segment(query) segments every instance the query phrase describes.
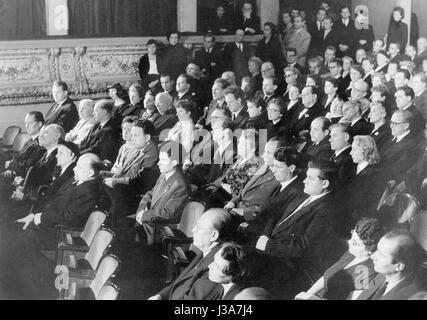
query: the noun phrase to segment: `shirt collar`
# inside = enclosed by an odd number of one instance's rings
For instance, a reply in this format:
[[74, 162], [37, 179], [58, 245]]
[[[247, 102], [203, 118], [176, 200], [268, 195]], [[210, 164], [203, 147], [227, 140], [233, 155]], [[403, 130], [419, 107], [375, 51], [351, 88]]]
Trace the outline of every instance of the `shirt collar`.
[[335, 156], [337, 157], [338, 156], [346, 150], [350, 148], [352, 146], [350, 145], [347, 146], [340, 150], [335, 152]]
[[396, 142], [399, 142], [404, 138], [410, 134], [410, 130], [407, 131], [401, 135], [397, 137]]
[[357, 170], [356, 174], [358, 174], [366, 168], [369, 164], [366, 160], [364, 161], [363, 161], [357, 165]]
[[361, 117], [357, 117], [359, 118], [355, 119], [351, 122], [351, 126], [352, 126], [356, 123], [361, 119], [363, 118]]
[[281, 185], [281, 190], [279, 191], [282, 191], [294, 181], [299, 177], [297, 176], [292, 177], [290, 180], [289, 180], [285, 182], [282, 182]]

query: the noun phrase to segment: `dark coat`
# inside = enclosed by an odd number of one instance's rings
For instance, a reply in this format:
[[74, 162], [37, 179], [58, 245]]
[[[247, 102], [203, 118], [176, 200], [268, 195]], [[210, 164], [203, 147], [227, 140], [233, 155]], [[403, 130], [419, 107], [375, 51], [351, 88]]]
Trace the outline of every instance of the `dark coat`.
[[385, 124], [381, 126], [376, 130], [371, 132], [371, 134], [370, 134], [374, 139], [379, 152], [382, 153], [382, 150], [387, 142], [392, 138], [390, 126], [386, 122]]
[[353, 125], [351, 125], [352, 132], [353, 136], [360, 135], [368, 135], [372, 132], [374, 125], [371, 123], [370, 123], [363, 118], [361, 118]]
[[18, 176], [23, 176], [28, 169], [32, 166], [34, 166], [37, 161], [41, 159], [46, 151], [46, 149], [39, 145], [39, 140], [38, 138], [34, 139], [30, 139], [24, 146], [23, 149], [16, 154], [12, 159], [9, 166], [9, 169], [15, 171]]
[[194, 61], [206, 75], [209, 80], [211, 85], [215, 79], [220, 77], [224, 69], [223, 66], [224, 61], [223, 58], [223, 52], [219, 49], [214, 47], [209, 54], [205, 49], [196, 50], [194, 56]]
[[223, 53], [224, 63], [224, 70], [229, 70], [234, 72], [236, 77], [236, 82], [240, 83], [241, 79], [249, 74], [248, 67], [248, 61], [250, 57], [251, 53], [250, 49], [247, 43], [243, 43], [243, 51], [239, 50], [235, 42], [233, 42], [225, 45]]
[[350, 154], [351, 150], [351, 146], [350, 146], [346, 149], [336, 157], [335, 158], [335, 154], [332, 155], [330, 160], [334, 162], [336, 165], [338, 169], [338, 174], [339, 182], [340, 186], [344, 186], [348, 183], [349, 179], [351, 179], [355, 172], [355, 165], [352, 158]]
[[45, 121], [44, 125], [46, 126], [54, 123], [59, 124], [64, 130], [67, 134], [71, 129], [73, 129], [79, 120], [79, 116], [78, 111], [73, 101], [68, 97], [60, 107], [56, 103], [50, 108], [45, 117]]
[[255, 56], [259, 57], [263, 62], [271, 62], [276, 70], [276, 74], [279, 75], [283, 73], [283, 55], [280, 42], [277, 37], [272, 37], [267, 44], [263, 38], [258, 42], [256, 51]]

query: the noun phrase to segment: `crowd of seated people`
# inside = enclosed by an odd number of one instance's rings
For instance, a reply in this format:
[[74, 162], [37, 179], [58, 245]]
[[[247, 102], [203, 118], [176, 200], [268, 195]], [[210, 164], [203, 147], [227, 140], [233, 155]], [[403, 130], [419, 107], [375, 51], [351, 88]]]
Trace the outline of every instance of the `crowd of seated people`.
[[[25, 116], [25, 126], [30, 138], [20, 152], [1, 154], [3, 168], [0, 177], [1, 205], [0, 230], [13, 248], [7, 251], [10, 256], [17, 247], [32, 251], [55, 247], [55, 226], [83, 227], [91, 211], [98, 208], [108, 212], [107, 225], [119, 234], [118, 239], [139, 246], [154, 246], [161, 242], [158, 224], [178, 224], [188, 201], [202, 202], [206, 210], [193, 227], [193, 246], [197, 255], [174, 281], [149, 299], [229, 299], [254, 296], [283, 299], [408, 299], [426, 288], [425, 275], [421, 271], [420, 246], [404, 222], [391, 220], [382, 206], [385, 192], [407, 192], [419, 200], [421, 210], [425, 209], [427, 177], [426, 163], [427, 77], [426, 39], [421, 37], [406, 55], [393, 30], [386, 41], [370, 39], [368, 27], [356, 30], [348, 7], [343, 7], [337, 19], [321, 6], [313, 22], [294, 11], [278, 29], [271, 23], [264, 24], [264, 37], [252, 52], [244, 39], [245, 34], [254, 34], [258, 29], [251, 7], [244, 4], [242, 26], [236, 29], [235, 40], [222, 50], [216, 46], [214, 33], [205, 34], [204, 47], [190, 56], [179, 42], [179, 33], [168, 34], [169, 47], [161, 54], [157, 54], [155, 41], [147, 42], [148, 52], [140, 61], [141, 84], [135, 83], [127, 91], [119, 82], [106, 88], [111, 99], [81, 100], [78, 110], [69, 96], [67, 83], [58, 80], [51, 88], [55, 103], [45, 116], [35, 110]], [[218, 35], [228, 28], [219, 10], [216, 31]], [[401, 8], [394, 8], [397, 23], [402, 13]], [[366, 272], [361, 278], [358, 271], [363, 267]]]

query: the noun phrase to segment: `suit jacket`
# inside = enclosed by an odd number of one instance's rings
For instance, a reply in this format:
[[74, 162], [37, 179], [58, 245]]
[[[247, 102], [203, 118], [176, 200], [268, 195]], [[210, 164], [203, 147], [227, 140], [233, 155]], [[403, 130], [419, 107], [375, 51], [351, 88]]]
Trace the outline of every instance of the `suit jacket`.
[[211, 115], [215, 109], [221, 107], [225, 107], [227, 106], [225, 100], [222, 105], [219, 105], [218, 101], [216, 100], [212, 100], [209, 105], [210, 106], [205, 107], [204, 110], [203, 115], [198, 119], [197, 124], [199, 124], [206, 127], [207, 130], [209, 130], [211, 126], [210, 127], [211, 121]]
[[265, 95], [263, 91], [261, 90], [257, 92], [256, 92], [254, 97], [254, 101], [256, 101], [258, 100], [260, 105], [263, 106], [263, 109], [266, 109], [270, 101], [276, 98], [280, 98], [280, 94], [277, 89], [271, 96], [270, 96], [265, 99]]
[[280, 191], [280, 183], [275, 179], [274, 175], [265, 163], [246, 184], [239, 195], [230, 200], [235, 203], [237, 208], [243, 209], [244, 217], [246, 221], [253, 220], [261, 209], [261, 206], [279, 189]]
[[329, 160], [334, 152], [331, 149], [330, 144], [327, 137], [319, 143], [317, 145], [312, 142], [307, 143], [301, 151], [305, 160], [306, 163], [313, 159], [320, 159]]
[[378, 150], [381, 154], [384, 147], [389, 140], [392, 139], [391, 130], [390, 126], [386, 123], [385, 124], [381, 126], [376, 130], [372, 131], [370, 135], [373, 137], [376, 143]]
[[299, 117], [301, 113], [305, 108], [304, 105], [301, 105], [292, 118], [289, 123], [292, 134], [295, 138], [298, 138], [300, 132], [306, 130], [310, 130], [310, 126], [312, 121], [316, 118], [320, 116], [323, 112], [320, 100], [318, 100], [301, 118]]
[[116, 129], [113, 124], [113, 120], [111, 119], [100, 129], [100, 124], [96, 125], [91, 131], [88, 137], [81, 143], [80, 150], [80, 154], [93, 153], [98, 155], [101, 160], [107, 159], [114, 164], [119, 150], [119, 146], [120, 142], [117, 134]]
[[427, 59], [427, 50], [425, 50], [422, 52], [417, 54], [414, 59], [414, 62], [418, 71], [422, 71], [422, 66], [424, 58], [425, 59]]
[[180, 219], [186, 200], [189, 195], [189, 190], [188, 185], [181, 171], [177, 170], [172, 176], [165, 180], [165, 175], [161, 174], [154, 188], [143, 196], [138, 208], [137, 212], [144, 210], [148, 208], [144, 214], [143, 221], [150, 222], [154, 220], [168, 220], [177, 221]]
[[[138, 70], [141, 80], [143, 84], [148, 85], [147, 80], [147, 76], [150, 69], [150, 66], [148, 54], [145, 54], [140, 58], [138, 66]], [[160, 55], [156, 55], [156, 62], [157, 68], [159, 73], [162, 73], [162, 64], [160, 60]]]
[[50, 185], [53, 179], [55, 168], [57, 164], [57, 160], [56, 158], [57, 152], [57, 148], [51, 152], [49, 156], [47, 156], [47, 153], [40, 159], [34, 165], [30, 175], [29, 175], [27, 184], [35, 190], [42, 185]]
[[243, 108], [238, 115], [232, 122], [233, 122], [234, 130], [240, 129], [244, 129], [247, 121], [249, 117], [249, 115], [246, 109], [244, 108]]
[[220, 284], [214, 283], [208, 280], [209, 265], [214, 261], [214, 255], [220, 250], [221, 245], [217, 244], [204, 258], [202, 253], [199, 253], [190, 264], [178, 277], [172, 284], [166, 287], [158, 293], [161, 296], [162, 300], [201, 300], [214, 290], [222, 291], [222, 287]]
[[235, 73], [236, 77], [236, 83], [240, 83], [241, 79], [249, 74], [248, 67], [248, 61], [251, 53], [248, 44], [243, 43], [243, 49], [241, 52], [238, 48], [235, 42], [226, 44], [224, 48], [223, 54], [225, 65], [225, 70], [231, 70]]
[[361, 118], [353, 125], [351, 125], [352, 132], [353, 136], [360, 135], [368, 135], [372, 132], [373, 128], [373, 124], [370, 123], [363, 118]]
[[240, 29], [244, 30], [246, 34], [250, 34], [245, 31], [246, 28], [251, 28], [255, 30], [255, 34], [258, 34], [260, 31], [260, 19], [257, 15], [252, 15], [250, 19], [245, 20], [243, 16], [239, 15], [236, 20], [235, 29], [235, 30]]
[[264, 62], [271, 62], [273, 65], [278, 75], [283, 72], [283, 55], [280, 42], [277, 37], [271, 37], [270, 42], [266, 43], [264, 38], [258, 42], [255, 55], [260, 58]]
[[104, 210], [108, 208], [108, 198], [104, 191], [102, 183], [100, 179], [94, 179], [78, 184], [75, 183], [70, 180], [59, 189], [54, 198], [50, 200], [43, 210], [41, 217], [41, 225], [44, 226], [53, 227], [56, 225], [63, 225], [69, 227], [83, 227], [85, 224], [90, 214], [97, 208]]
[[422, 94], [420, 96], [416, 96], [413, 102], [414, 105], [417, 109], [422, 115], [424, 120], [427, 121], [427, 90], [424, 90]]
[[[334, 222], [336, 217], [336, 213], [332, 203], [332, 196], [327, 194], [293, 213], [303, 201], [307, 197], [303, 198], [298, 198], [293, 201], [284, 209], [282, 218], [279, 220], [274, 229], [265, 234], [269, 239], [266, 246], [265, 253], [281, 258], [296, 269], [304, 264], [308, 273], [317, 276], [323, 273], [325, 269], [331, 265], [328, 259], [331, 255], [331, 252], [325, 251], [326, 245], [333, 236], [334, 232]], [[289, 219], [284, 221], [290, 214], [293, 214]]]
[[195, 63], [199, 66], [202, 71], [204, 71], [208, 79], [212, 82], [217, 78], [219, 78], [224, 70], [223, 67], [224, 60], [223, 59], [223, 54], [221, 50], [215, 47], [214, 46], [209, 54], [205, 49], [200, 49], [195, 51], [194, 58]]
[[325, 31], [323, 32], [322, 39], [322, 48], [324, 52], [329, 45], [338, 49], [339, 35], [335, 30], [336, 29], [331, 29], [331, 31], [325, 36]]
[[322, 52], [323, 46], [322, 42], [323, 38], [323, 30], [325, 29], [319, 29], [317, 25], [317, 21], [313, 21], [315, 22], [308, 24], [308, 32], [309, 32], [311, 36], [311, 40], [309, 50], [309, 56], [319, 56], [317, 55], [323, 56], [325, 52]]
[[352, 158], [350, 154], [351, 150], [351, 146], [350, 146], [346, 149], [336, 157], [335, 154], [332, 155], [330, 161], [333, 161], [336, 165], [338, 169], [338, 173], [339, 183], [342, 186], [348, 183], [349, 179], [354, 175], [355, 171], [355, 165]]
[[39, 145], [39, 140], [38, 138], [34, 139], [30, 139], [24, 146], [23, 149], [16, 154], [12, 159], [8, 168], [16, 172], [18, 176], [24, 176], [26, 171], [32, 166], [34, 166], [37, 161], [43, 156], [47, 149]]
[[75, 161], [68, 166], [64, 172], [57, 177], [54, 177], [54, 179], [49, 188], [47, 191], [45, 198], [47, 200], [55, 196], [59, 189], [64, 185], [70, 180], [74, 181], [74, 169], [76, 165]]
[[310, 33], [303, 28], [297, 31], [292, 28], [290, 32], [286, 36], [283, 42], [282, 47], [282, 52], [285, 54], [287, 48], [294, 47], [297, 51], [297, 55], [298, 59], [297, 61], [298, 65], [302, 66], [306, 66], [306, 57], [310, 44], [312, 37]]
[[[379, 300], [407, 300], [415, 294], [423, 290], [423, 285], [421, 280], [414, 274], [413, 274], [404, 279], [393, 288], [386, 294], [382, 296]], [[370, 285], [368, 289], [364, 290], [361, 294], [356, 300], [371, 300], [377, 290], [382, 286], [385, 281], [385, 276], [379, 273], [373, 280], [372, 285]]]
[[406, 109], [406, 111], [410, 111], [413, 116], [413, 124], [411, 128], [411, 131], [416, 135], [422, 134], [424, 137], [424, 130], [426, 126], [426, 121], [422, 113], [412, 104], [409, 108]]
[[170, 129], [178, 122], [178, 118], [176, 114], [175, 115], [174, 110], [171, 109], [166, 111], [163, 115], [161, 115], [156, 119], [155, 119], [153, 123], [156, 129], [155, 134], [157, 137], [161, 135], [162, 134], [162, 137], [164, 136], [166, 139], [167, 135], [168, 134], [163, 134], [162, 133], [163, 130]]
[[58, 104], [55, 104], [50, 108], [45, 117], [45, 126], [55, 123], [61, 125], [66, 134], [78, 123], [79, 119], [78, 111], [73, 101], [68, 97], [58, 108]]
[[353, 53], [355, 42], [354, 36], [355, 32], [355, 26], [354, 21], [350, 19], [348, 24], [346, 27], [344, 23], [343, 23], [341, 19], [335, 23], [335, 28], [337, 35], [338, 45], [346, 45], [350, 48], [349, 49], [343, 52], [340, 50], [338, 46], [337, 47], [338, 51], [337, 52], [337, 56], [342, 57], [347, 56], [345, 55], [352, 56], [352, 52]]

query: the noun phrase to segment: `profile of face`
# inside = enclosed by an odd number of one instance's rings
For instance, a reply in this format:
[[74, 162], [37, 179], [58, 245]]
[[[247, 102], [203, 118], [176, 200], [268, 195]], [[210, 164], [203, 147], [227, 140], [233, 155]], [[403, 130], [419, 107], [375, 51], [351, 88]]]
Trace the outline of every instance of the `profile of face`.
[[426, 83], [421, 81], [421, 77], [418, 75], [417, 75], [413, 77], [411, 82], [410, 83], [410, 87], [414, 90], [415, 94], [419, 94], [423, 92], [426, 88]]
[[280, 183], [283, 183], [290, 180], [293, 176], [293, 173], [296, 169], [294, 165], [288, 166], [285, 162], [281, 162], [275, 159], [273, 159], [273, 163], [271, 167], [271, 170], [274, 175], [275, 179]]
[[280, 108], [280, 106], [275, 103], [270, 103], [268, 106], [267, 110], [268, 118], [271, 121], [277, 121], [281, 119], [283, 115], [282, 114]]
[[381, 92], [377, 91], [372, 91], [372, 96], [371, 94], [370, 100], [373, 102], [384, 102], [385, 100], [385, 96], [383, 96], [382, 97]]
[[31, 136], [38, 134], [42, 126], [42, 123], [35, 120], [35, 117], [32, 115], [27, 114], [24, 120], [25, 126], [27, 133]]
[[162, 88], [165, 92], [170, 92], [168, 91], [172, 90], [174, 82], [169, 76], [165, 76], [167, 77], [162, 77], [161, 76], [160, 81]]
[[152, 111], [153, 113], [156, 109], [155, 102], [155, 97], [149, 92], [147, 92], [144, 99], [144, 107], [148, 112]]
[[234, 96], [235, 95], [230, 93], [225, 95], [225, 101], [227, 105], [231, 112], [235, 112], [239, 111], [242, 107], [241, 100], [240, 98], [238, 99]]
[[224, 16], [225, 12], [225, 11], [224, 7], [220, 6], [218, 6], [216, 12], [218, 17], [221, 18]]
[[410, 105], [412, 101], [411, 96], [407, 96], [404, 92], [403, 90], [399, 90], [395, 93], [395, 97], [397, 108], [399, 109], [403, 109], [409, 105]]
[[41, 131], [40, 130], [39, 140], [39, 144], [47, 149], [55, 145], [59, 138], [56, 131], [55, 130], [52, 126], [48, 125], [47, 127], [43, 127]]
[[369, 73], [373, 70], [374, 66], [368, 59], [364, 59], [362, 62], [362, 67], [365, 73], [365, 74]]
[[313, 95], [312, 88], [310, 87], [305, 87], [302, 91], [301, 98], [302, 96], [302, 101], [305, 107], [308, 108], [312, 107], [315, 103], [317, 99], [317, 97], [314, 93]]
[[347, 59], [343, 59], [343, 70], [345, 71], [349, 71], [352, 65], [352, 64], [351, 60]]
[[314, 119], [311, 124], [310, 133], [311, 141], [314, 143], [318, 143], [327, 138], [328, 134], [329, 134], [329, 130], [323, 130], [323, 125], [321, 120], [317, 119]]
[[231, 275], [227, 275], [223, 272], [229, 267], [230, 262], [226, 260], [221, 256], [223, 251], [223, 248], [216, 253], [214, 257], [214, 261], [208, 266], [209, 270], [208, 275], [209, 280], [215, 283], [224, 284], [230, 283], [232, 279]]
[[326, 180], [322, 180], [320, 177], [320, 170], [318, 169], [312, 168], [308, 168], [306, 175], [306, 179], [304, 181], [304, 193], [309, 194], [307, 195], [314, 196], [319, 195], [325, 192], [329, 186], [329, 182]]
[[334, 87], [334, 86], [330, 81], [326, 81], [324, 87], [324, 91], [326, 95], [333, 96], [336, 94], [338, 88]]
[[179, 41], [179, 37], [177, 33], [174, 33], [170, 35], [169, 42], [170, 45], [173, 46], [177, 45]]
[[90, 103], [88, 103], [80, 102], [78, 111], [79, 113], [79, 118], [84, 120], [88, 120], [92, 119], [93, 109], [93, 105]]
[[320, 66], [318, 62], [309, 62], [308, 65], [309, 63], [309, 68], [310, 74], [318, 75], [320, 72]]
[[409, 124], [405, 121], [404, 117], [399, 113], [395, 112], [392, 116], [390, 123], [391, 132], [394, 138], [395, 137], [396, 138], [407, 132], [409, 128]]
[[274, 77], [275, 73], [275, 70], [273, 64], [269, 62], [268, 62], [261, 64], [261, 73], [263, 78]]
[[330, 109], [331, 113], [336, 116], [342, 116], [342, 112], [343, 100], [336, 98], [335, 98], [332, 103]]
[[366, 58], [367, 55], [365, 50], [364, 49], [360, 49], [356, 51], [356, 53], [355, 57], [358, 64], [361, 64], [364, 58]]
[[348, 19], [352, 16], [351, 15], [349, 8], [342, 8], [341, 13], [342, 20], [343, 19]]
[[427, 48], [427, 39], [423, 37], [422, 37], [417, 40], [417, 47], [418, 53], [422, 52], [423, 51]]
[[264, 153], [263, 151], [262, 157], [264, 161], [265, 164], [271, 168], [273, 166], [274, 158], [274, 153], [276, 152], [277, 148], [277, 142], [275, 141], [271, 141], [267, 142], [264, 148]]
[[217, 237], [218, 231], [213, 227], [212, 223], [213, 219], [213, 214], [208, 211], [201, 216], [198, 220], [194, 226], [192, 230], [193, 240], [193, 245], [199, 249], [202, 250], [209, 248], [216, 239]]
[[93, 117], [96, 122], [101, 122], [105, 119], [107, 112], [102, 108], [101, 107], [99, 103], [95, 104], [93, 111]]
[[90, 154], [86, 154], [81, 156], [78, 160], [74, 169], [74, 173], [75, 181], [81, 182], [89, 180], [94, 176], [94, 171], [92, 168], [91, 164], [91, 160], [92, 158]]
[[116, 88], [110, 88], [109, 90], [109, 94], [110, 98], [114, 100], [118, 99], [117, 90]]
[[357, 118], [358, 116], [357, 107], [349, 103], [345, 103], [343, 106], [343, 117], [346, 121], [350, 122]]
[[289, 91], [289, 98], [291, 101], [295, 101], [299, 99], [300, 98], [300, 94], [299, 89], [295, 86], [290, 86]]
[[159, 155], [159, 159], [158, 166], [161, 173], [164, 174], [168, 173], [174, 170], [177, 165], [177, 161], [170, 158], [167, 152], [163, 151], [160, 151]]
[[122, 124], [122, 136], [123, 140], [127, 142], [131, 142], [132, 139], [131, 130], [134, 124], [126, 122]]
[[250, 101], [248, 101], [247, 104], [247, 110], [250, 118], [254, 118], [258, 116], [262, 113], [262, 108], [261, 106], [257, 106], [254, 102]]
[[68, 93], [66, 90], [63, 90], [62, 86], [58, 86], [54, 85], [52, 88], [52, 95], [55, 102], [58, 103], [62, 102], [67, 97]]
[[150, 139], [150, 136], [145, 134], [143, 128], [142, 128], [138, 126], [131, 126], [131, 141], [134, 147], [138, 149], [143, 149], [146, 145]]
[[62, 168], [65, 168], [68, 164], [72, 163], [73, 159], [74, 159], [74, 155], [70, 149], [63, 145], [59, 145], [57, 149], [57, 153], [56, 157], [57, 161], [57, 165]]
[[329, 142], [330, 140], [331, 149], [335, 151], [339, 151], [345, 148], [348, 144], [349, 137], [348, 136], [341, 128], [336, 127], [331, 129], [330, 137]]
[[385, 117], [381, 108], [375, 105], [371, 105], [370, 107], [369, 120], [372, 123], [376, 123], [382, 120], [384, 120]]
[[131, 86], [129, 90], [129, 98], [132, 105], [135, 105], [139, 103], [142, 99], [139, 92], [136, 88]]
[[401, 271], [400, 268], [400, 263], [395, 263], [394, 253], [396, 249], [396, 242], [392, 239], [387, 239], [383, 237], [379, 241], [377, 246], [377, 250], [371, 255], [371, 259], [373, 260], [374, 266], [375, 271], [386, 276], [392, 275]]
[[179, 121], [186, 121], [191, 120], [191, 112], [188, 111], [181, 107], [177, 107], [176, 110]]
[[219, 83], [214, 83], [212, 87], [212, 95], [214, 100], [220, 100], [224, 98], [224, 91], [221, 84]]
[[177, 78], [176, 85], [176, 91], [179, 93], [184, 93], [190, 89], [190, 85], [184, 77], [181, 76]]
[[292, 22], [292, 18], [290, 14], [291, 13], [286, 12], [282, 14], [282, 20], [285, 25], [287, 25], [291, 23]]
[[263, 34], [265, 38], [270, 38], [272, 35], [272, 31], [270, 26], [266, 25], [265, 24]]
[[155, 105], [158, 110], [160, 114], [164, 114], [165, 112], [171, 108], [171, 105], [163, 98], [158, 97], [160, 96], [156, 96], [155, 101]]
[[155, 55], [157, 51], [157, 45], [155, 44], [151, 44], [147, 45], [147, 50], [149, 55]]
[[349, 253], [356, 257], [356, 258], [360, 258], [368, 256], [369, 253], [366, 247], [366, 246], [360, 238], [356, 231], [353, 230], [351, 234], [351, 238], [347, 241], [349, 250]]
[[381, 54], [377, 54], [376, 58], [377, 62], [377, 65], [380, 66], [384, 66], [386, 63], [387, 65], [388, 59], [385, 55]]
[[353, 142], [352, 145], [350, 154], [355, 164], [358, 164], [366, 160], [364, 155], [363, 148], [356, 143], [357, 142]]
[[193, 78], [197, 78], [200, 73], [201, 72], [199, 67], [196, 65], [192, 63], [191, 63], [187, 66], [186, 71], [187, 75], [189, 75]]

